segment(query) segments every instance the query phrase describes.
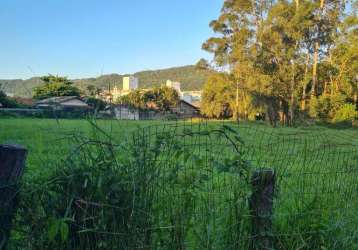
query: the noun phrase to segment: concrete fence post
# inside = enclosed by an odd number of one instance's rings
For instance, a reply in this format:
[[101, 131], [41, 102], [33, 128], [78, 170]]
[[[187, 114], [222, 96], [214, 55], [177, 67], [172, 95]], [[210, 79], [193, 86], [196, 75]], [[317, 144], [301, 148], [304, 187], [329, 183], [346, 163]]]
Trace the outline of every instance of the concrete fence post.
[[275, 174], [274, 170], [270, 169], [262, 169], [254, 172], [251, 179], [252, 191], [253, 191], [251, 197], [249, 201], [250, 210], [252, 221], [252, 249], [273, 249], [272, 225], [273, 203], [274, 196], [275, 190]]
[[16, 198], [18, 191], [18, 182], [22, 175], [25, 165], [25, 161], [27, 153], [26, 149], [20, 146], [16, 145], [0, 145], [0, 250], [2, 250], [6, 248], [10, 233], [12, 221], [15, 212], [16, 204]]

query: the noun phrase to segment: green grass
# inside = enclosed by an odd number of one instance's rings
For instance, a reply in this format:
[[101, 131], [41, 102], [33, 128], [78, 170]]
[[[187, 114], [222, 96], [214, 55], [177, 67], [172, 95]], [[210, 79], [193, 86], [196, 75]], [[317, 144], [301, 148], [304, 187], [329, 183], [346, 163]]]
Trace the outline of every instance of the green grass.
[[[22, 118], [0, 118], [0, 143], [5, 144], [19, 144], [25, 146], [28, 150], [28, 156], [26, 168], [26, 174], [38, 170], [43, 170], [53, 163], [57, 162], [67, 156], [72, 150], [74, 145], [71, 145], [70, 140], [73, 135], [79, 135], [90, 136], [93, 130], [90, 120], [66, 120]], [[148, 125], [154, 123], [152, 122], [121, 121], [111, 120], [104, 120], [102, 121], [95, 121], [97, 125], [113, 137], [118, 139], [139, 127]]]
[[[154, 234], [152, 241], [173, 249], [187, 241], [187, 246], [193, 245], [191, 249], [219, 249], [229, 242], [245, 242], [250, 231], [246, 203], [246, 199], [250, 194], [249, 186], [243, 182], [248, 178], [237, 175], [236, 152], [223, 134], [209, 136], [203, 135], [180, 136], [187, 130], [194, 131], [214, 130], [222, 128], [222, 124], [231, 126], [233, 131], [226, 131], [242, 153], [244, 159], [250, 161], [250, 171], [259, 168], [274, 168], [277, 174], [277, 186], [274, 219], [274, 238], [276, 247], [280, 249], [353, 249], [358, 243], [358, 234], [355, 229], [358, 219], [356, 214], [358, 203], [355, 198], [358, 194], [358, 130], [354, 128], [345, 129], [320, 126], [293, 128], [272, 128], [256, 123], [244, 123], [238, 127], [233, 123], [216, 121], [208, 122], [207, 126], [200, 127], [199, 123], [172, 123], [173, 126], [163, 125], [159, 122], [117, 121], [96, 121], [95, 125], [89, 121], [83, 120], [17, 119], [0, 119], [0, 143], [16, 143], [24, 145], [30, 150], [24, 179], [31, 188], [31, 180], [46, 180], [47, 175], [53, 176], [53, 169], [61, 170], [62, 164], [68, 173], [89, 170], [80, 164], [97, 167], [105, 166], [111, 169], [119, 163], [115, 161], [127, 158], [132, 159], [123, 174], [135, 172], [137, 180], [147, 175], [152, 177], [157, 168], [161, 168], [160, 178], [151, 183], [153, 189], [145, 190], [146, 194], [153, 195], [155, 202], [151, 214], [156, 218], [153, 224], [165, 228], [169, 225], [181, 225], [171, 231], [160, 230]], [[135, 145], [132, 155], [119, 150], [114, 158], [102, 143], [88, 147], [71, 162], [63, 162], [85, 138], [106, 138], [107, 134], [116, 145], [127, 142], [124, 138], [128, 138], [133, 132], [138, 140], [131, 140]], [[95, 168], [93, 178], [102, 183], [101, 171]], [[157, 148], [162, 151], [154, 163], [152, 154]], [[81, 190], [83, 179], [79, 178], [78, 186], [74, 191]], [[49, 193], [43, 197], [51, 198], [52, 186], [48, 185]], [[171, 240], [169, 245], [162, 244], [161, 238]], [[234, 140], [238, 134], [244, 145]], [[109, 193], [112, 188], [106, 186], [102, 189]], [[166, 134], [159, 142], [157, 135]], [[61, 191], [58, 195], [59, 201], [67, 196], [61, 196]], [[95, 181], [92, 188], [96, 193], [97, 187]], [[151, 169], [152, 173], [144, 173], [146, 169]], [[141, 188], [141, 181], [136, 180], [137, 185]], [[72, 178], [70, 174], [66, 174], [66, 178]], [[227, 245], [227, 249], [236, 249]], [[153, 190], [159, 186], [161, 190]], [[93, 195], [87, 192], [87, 197]]]

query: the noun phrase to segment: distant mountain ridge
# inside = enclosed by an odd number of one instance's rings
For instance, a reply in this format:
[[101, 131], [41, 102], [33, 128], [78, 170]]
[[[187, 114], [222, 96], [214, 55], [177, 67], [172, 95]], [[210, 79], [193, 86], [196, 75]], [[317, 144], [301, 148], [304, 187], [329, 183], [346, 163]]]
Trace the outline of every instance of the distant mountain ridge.
[[[146, 88], [159, 86], [165, 83], [168, 79], [182, 83], [182, 90], [201, 90], [212, 71], [207, 70], [200, 70], [192, 65], [187, 65], [189, 66], [175, 67], [166, 69], [142, 71], [133, 75], [139, 78], [139, 88]], [[0, 89], [8, 93], [11, 93], [17, 96], [26, 97], [31, 97], [33, 88], [42, 85], [43, 83], [39, 77], [34, 77], [26, 80], [19, 79], [11, 80], [0, 80]], [[92, 85], [105, 89], [116, 87], [122, 88], [122, 78], [130, 74], [123, 75], [117, 74], [110, 74], [92, 78], [74, 79], [72, 80], [78, 88], [85, 89], [87, 85]]]

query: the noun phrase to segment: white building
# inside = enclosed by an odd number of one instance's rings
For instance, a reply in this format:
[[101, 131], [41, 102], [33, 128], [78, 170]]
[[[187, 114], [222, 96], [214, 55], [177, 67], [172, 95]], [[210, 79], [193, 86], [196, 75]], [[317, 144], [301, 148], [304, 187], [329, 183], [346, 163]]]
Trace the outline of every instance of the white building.
[[138, 89], [139, 82], [138, 78], [137, 78], [133, 76], [129, 76], [127, 77], [123, 77], [123, 90], [125, 91], [129, 91], [133, 90]]
[[174, 89], [179, 93], [177, 94], [181, 95], [181, 83], [179, 82], [174, 82], [170, 80], [167, 80], [166, 85], [166, 86]]

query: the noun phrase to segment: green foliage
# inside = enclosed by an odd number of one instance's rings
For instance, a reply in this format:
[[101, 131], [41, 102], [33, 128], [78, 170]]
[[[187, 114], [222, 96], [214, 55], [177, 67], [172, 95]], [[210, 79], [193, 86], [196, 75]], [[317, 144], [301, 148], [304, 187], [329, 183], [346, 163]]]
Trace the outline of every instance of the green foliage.
[[347, 103], [347, 98], [345, 95], [341, 94], [336, 94], [338, 95], [331, 96], [323, 95], [318, 97], [312, 97], [310, 101], [310, 113], [311, 117], [320, 119], [321, 120], [325, 121], [329, 121], [334, 118], [337, 114], [338, 111], [342, 109], [343, 106], [348, 105], [352, 105]]
[[87, 93], [88, 95], [92, 97], [93, 97], [100, 94], [101, 93], [101, 89], [100, 88], [95, 86], [96, 85], [89, 85], [86, 87]]
[[206, 59], [201, 58], [196, 64], [195, 67], [200, 70], [205, 70], [209, 69], [210, 66]]
[[139, 78], [139, 87], [144, 88], [148, 88], [159, 87], [169, 79], [175, 81], [183, 83], [181, 86], [182, 90], [201, 90], [204, 84], [212, 72], [211, 70], [199, 70], [194, 66], [190, 65], [190, 66], [177, 67], [166, 69], [160, 70], [146, 71], [135, 73], [134, 75]]
[[[146, 189], [150, 184], [150, 180], [156, 172], [148, 169], [144, 173], [138, 164], [138, 148], [134, 145], [129, 143], [127, 148], [117, 147], [112, 140], [93, 123], [93, 136], [87, 138], [73, 133], [72, 138], [77, 146], [65, 161], [59, 162], [60, 166], [53, 170], [48, 171], [46, 175], [41, 174], [23, 186], [23, 194], [21, 198], [19, 223], [23, 225], [31, 225], [31, 230], [25, 227], [26, 235], [32, 242], [23, 242], [23, 247], [29, 243], [30, 249], [126, 249], [133, 249], [145, 244], [146, 236], [150, 221], [148, 217], [141, 215], [149, 213], [151, 190]], [[124, 155], [119, 153], [119, 149], [123, 150]]]
[[223, 73], [224, 74], [216, 74], [211, 76], [208, 81], [204, 87], [202, 96], [201, 107], [201, 112], [205, 115], [211, 118], [224, 118], [231, 117], [233, 113], [233, 108], [232, 103], [235, 97], [234, 92], [235, 94], [235, 89], [231, 81], [227, 75]]
[[17, 108], [21, 106], [22, 105], [20, 105], [14, 100], [6, 96], [6, 94], [2, 91], [0, 91], [0, 104], [1, 104], [3, 108]]
[[[293, 124], [297, 111], [306, 114], [306, 102], [310, 101], [311, 116], [323, 119], [331, 118], [335, 111], [339, 106], [334, 98], [338, 95], [343, 94], [346, 102], [358, 102], [357, 73], [357, 44], [358, 34], [355, 29], [358, 21], [355, 7], [347, 8], [346, 1], [270, 1], [266, 0], [260, 1], [229, 0], [224, 2], [218, 18], [209, 24], [216, 34], [203, 44], [202, 48], [212, 54], [216, 65], [223, 71], [228, 72], [240, 93], [240, 102], [244, 108], [239, 108], [238, 104], [233, 105], [240, 110], [232, 110], [231, 115], [234, 116], [244, 110], [245, 116], [249, 112], [250, 106], [254, 106], [260, 110], [265, 110], [269, 114], [280, 114], [281, 123]], [[211, 105], [215, 108], [222, 106], [222, 100], [211, 98], [218, 103]], [[234, 102], [235, 95], [230, 95], [226, 102]], [[217, 93], [226, 96], [226, 88]], [[303, 103], [300, 110], [296, 109], [299, 102]], [[269, 115], [273, 121], [276, 115]], [[219, 112], [215, 109], [214, 113], [218, 116]]]
[[[238, 115], [243, 118], [251, 117], [253, 118], [255, 113], [261, 109], [256, 107], [255, 108], [255, 104], [251, 96], [236, 83], [232, 76], [228, 74], [224, 73], [217, 73], [211, 75], [203, 89], [201, 104], [201, 112], [205, 115], [210, 118], [229, 118]], [[236, 98], [239, 98], [237, 103]]]
[[161, 111], [168, 111], [172, 108], [176, 107], [180, 100], [178, 93], [175, 89], [168, 87], [164, 86], [162, 87], [156, 87], [150, 90], [145, 91], [137, 90], [131, 92], [127, 95], [121, 97], [117, 102], [128, 105], [135, 108], [142, 109], [155, 109]]
[[73, 83], [66, 78], [65, 77], [61, 77], [49, 75], [50, 76], [45, 76], [41, 78], [45, 84], [42, 86], [36, 87], [34, 90], [34, 94], [33, 98], [38, 99], [43, 99], [51, 97], [64, 96], [80, 96], [80, 91], [77, 87], [73, 86]]
[[119, 99], [115, 102], [127, 105], [132, 108], [141, 109], [145, 109], [146, 107], [146, 100], [145, 100], [143, 91], [139, 90], [133, 90], [135, 91], [131, 91], [128, 95], [125, 95], [119, 98]]
[[329, 115], [332, 108], [332, 106], [329, 98], [325, 96], [320, 96], [319, 98], [315, 97], [312, 97], [310, 101], [310, 113], [311, 117], [324, 120], [329, 118]]
[[[19, 199], [19, 210], [15, 217], [9, 249], [128, 249], [142, 248], [149, 245], [140, 241], [145, 233], [139, 228], [155, 228], [150, 233], [151, 246], [155, 249], [192, 249], [249, 249], [250, 225], [251, 218], [247, 209], [247, 199], [251, 193], [247, 174], [258, 166], [269, 167], [274, 166], [277, 172], [277, 189], [274, 204], [273, 230], [272, 234], [276, 249], [355, 249], [358, 241], [357, 226], [356, 175], [357, 157], [354, 153], [357, 143], [357, 128], [338, 129], [319, 126], [294, 128], [271, 128], [264, 125], [243, 122], [238, 130], [231, 122], [208, 121], [206, 125], [193, 122], [190, 126], [173, 126], [173, 122], [156, 128], [157, 122], [119, 121], [97, 121], [98, 130], [84, 120], [19, 119], [1, 119], [0, 124], [0, 141], [22, 143], [30, 150]], [[133, 207], [134, 203], [137, 207], [129, 218], [134, 220], [123, 234], [119, 234], [123, 228], [124, 209], [117, 208]], [[156, 202], [150, 208], [139, 202], [144, 198], [148, 203], [153, 196]], [[240, 149], [235, 150], [224, 141], [227, 135]], [[130, 204], [126, 202], [129, 197], [136, 197]], [[122, 140], [129, 133], [131, 140]], [[140, 126], [146, 127], [132, 134]], [[79, 234], [73, 234], [74, 230], [79, 230]], [[116, 197], [112, 192], [121, 194]], [[75, 202], [70, 202], [75, 195]], [[65, 223], [69, 230], [67, 235]], [[134, 189], [139, 192], [134, 195]]]
[[358, 116], [358, 113], [356, 109], [356, 106], [351, 104], [345, 104], [339, 108], [336, 112], [333, 118], [333, 121], [336, 122], [351, 122], [355, 120]]
[[176, 107], [180, 100], [178, 93], [175, 89], [169, 87], [163, 86], [161, 87], [157, 87], [150, 90], [144, 93], [144, 99], [146, 103], [154, 103], [157, 109], [161, 111], [168, 111]]

